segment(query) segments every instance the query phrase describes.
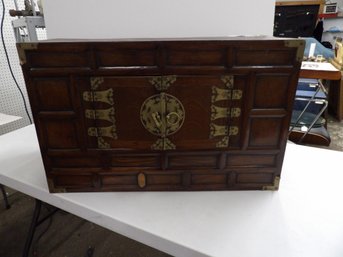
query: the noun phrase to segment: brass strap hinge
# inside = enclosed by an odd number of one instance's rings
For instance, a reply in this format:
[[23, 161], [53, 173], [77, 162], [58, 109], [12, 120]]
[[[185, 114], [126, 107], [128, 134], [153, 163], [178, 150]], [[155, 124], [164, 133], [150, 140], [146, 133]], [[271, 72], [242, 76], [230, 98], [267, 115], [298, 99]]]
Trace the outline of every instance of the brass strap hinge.
[[100, 137], [107, 137], [117, 139], [116, 128], [113, 124], [112, 126], [106, 127], [98, 127], [100, 128], [93, 127], [89, 127], [88, 130], [88, 134], [89, 136]]
[[214, 86], [213, 88], [212, 86], [212, 103], [219, 102], [217, 101], [232, 100], [239, 100], [241, 99], [243, 94], [242, 90], [234, 89], [235, 90], [227, 89], [222, 89]]
[[86, 118], [90, 119], [94, 119], [104, 120], [112, 122], [115, 122], [115, 111], [113, 107], [112, 107], [108, 109], [101, 109], [93, 110], [89, 109], [85, 110], [85, 114]]
[[103, 102], [112, 105], [114, 104], [113, 95], [113, 89], [112, 88], [102, 91], [87, 91], [83, 92], [83, 99], [84, 101], [93, 102]]

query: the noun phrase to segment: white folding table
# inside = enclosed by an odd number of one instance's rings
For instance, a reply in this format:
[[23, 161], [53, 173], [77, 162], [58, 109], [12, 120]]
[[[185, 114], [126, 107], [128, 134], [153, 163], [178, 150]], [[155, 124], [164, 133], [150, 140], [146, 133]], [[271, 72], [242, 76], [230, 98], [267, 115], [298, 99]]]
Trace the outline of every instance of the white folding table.
[[49, 194], [35, 131], [34, 126], [31, 125], [22, 129], [0, 136], [0, 183], [5, 185], [111, 230], [175, 256], [184, 257], [199, 257], [203, 256], [224, 257], [343, 257], [343, 152], [339, 152], [291, 144], [287, 145], [279, 191], [227, 191], [195, 192], [123, 192], [89, 193], [69, 193]]

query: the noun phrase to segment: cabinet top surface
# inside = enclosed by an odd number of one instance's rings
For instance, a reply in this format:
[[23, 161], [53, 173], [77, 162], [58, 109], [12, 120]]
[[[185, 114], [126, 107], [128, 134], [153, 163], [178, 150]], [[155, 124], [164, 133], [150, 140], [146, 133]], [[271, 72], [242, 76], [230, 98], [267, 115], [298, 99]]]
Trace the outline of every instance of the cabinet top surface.
[[28, 42], [18, 43], [18, 45], [22, 45], [34, 43], [63, 43], [86, 42], [184, 42], [191, 41], [189, 42], [196, 41], [212, 42], [239, 41], [302, 41], [301, 39], [289, 38], [280, 38], [267, 36], [263, 36], [257, 35], [259, 36], [239, 36], [217, 37], [213, 37], [191, 38], [138, 38], [116, 39], [59, 39], [54, 39], [44, 40], [33, 42]]

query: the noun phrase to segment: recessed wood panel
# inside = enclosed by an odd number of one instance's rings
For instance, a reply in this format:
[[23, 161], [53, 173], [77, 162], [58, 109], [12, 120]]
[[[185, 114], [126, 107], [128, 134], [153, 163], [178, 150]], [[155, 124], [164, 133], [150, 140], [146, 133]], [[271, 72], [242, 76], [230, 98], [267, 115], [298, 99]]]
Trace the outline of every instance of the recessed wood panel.
[[181, 50], [175, 49], [167, 49], [166, 66], [223, 66], [224, 54], [223, 50], [210, 50], [200, 49], [202, 50], [194, 49]]
[[47, 147], [50, 148], [63, 149], [74, 148], [78, 148], [77, 137], [76, 130], [73, 122], [71, 121], [49, 121], [40, 122], [44, 124], [47, 141]]
[[256, 166], [254, 167], [263, 166], [275, 166], [276, 164], [276, 155], [263, 155], [257, 154], [259, 155], [253, 154], [245, 154], [243, 155], [228, 155], [226, 163], [226, 167], [249, 167]]
[[280, 132], [282, 125], [282, 118], [277, 118], [262, 117], [258, 118], [251, 118], [250, 127], [249, 143], [249, 147], [271, 147], [276, 148], [279, 146]]
[[180, 155], [176, 156], [169, 156], [168, 159], [168, 168], [178, 168], [188, 166], [191, 162], [193, 167], [204, 168], [216, 168], [217, 166], [218, 156], [216, 155], [208, 155], [188, 156], [183, 156]]
[[143, 50], [135, 49], [116, 49], [115, 46], [113, 50], [101, 51], [97, 52], [97, 65], [100, 67], [119, 67], [142, 66], [157, 66], [156, 59], [156, 51], [147, 49], [141, 49]]
[[53, 68], [74, 67], [88, 67], [89, 65], [88, 55], [87, 52], [65, 52], [59, 51], [57, 52], [51, 51], [48, 52], [34, 53], [29, 54], [27, 59], [31, 66], [39, 68]]
[[44, 79], [39, 79], [35, 80], [35, 88], [37, 93], [39, 104], [39, 109], [45, 111], [49, 111], [56, 110], [60, 111], [67, 110], [72, 110], [72, 104], [70, 91], [70, 87], [68, 79], [56, 79], [46, 78]]
[[114, 167], [159, 167], [160, 165], [160, 158], [158, 155], [152, 156], [139, 156], [131, 155], [123, 156], [119, 155], [115, 155], [111, 157], [111, 165]]
[[289, 81], [290, 76], [286, 75], [280, 75], [262, 74], [256, 76], [254, 105], [254, 108], [287, 108], [287, 96]]
[[227, 182], [227, 175], [225, 174], [193, 174], [191, 179], [192, 183], [192, 184], [197, 185], [201, 184], [204, 185], [208, 185], [213, 184], [211, 185], [226, 184]]
[[241, 49], [237, 48], [234, 52], [235, 52], [234, 59], [234, 66], [289, 66], [293, 65], [296, 52], [291, 52], [287, 50], [282, 50], [258, 49], [250, 48], [252, 49]]
[[182, 179], [181, 175], [179, 174], [151, 174], [147, 175], [147, 186], [152, 185], [181, 185]]
[[53, 180], [55, 184], [56, 187], [92, 187], [92, 176], [88, 175], [55, 175]]
[[87, 157], [50, 157], [51, 165], [58, 168], [65, 168], [82, 167], [87, 168], [94, 167], [98, 167], [102, 165], [101, 159], [97, 157], [93, 157], [89, 156]]
[[263, 183], [265, 184], [272, 183], [273, 179], [273, 174], [267, 173], [245, 173], [241, 174], [237, 174], [236, 181], [238, 183]]
[[137, 175], [104, 175], [100, 177], [103, 185], [137, 185]]

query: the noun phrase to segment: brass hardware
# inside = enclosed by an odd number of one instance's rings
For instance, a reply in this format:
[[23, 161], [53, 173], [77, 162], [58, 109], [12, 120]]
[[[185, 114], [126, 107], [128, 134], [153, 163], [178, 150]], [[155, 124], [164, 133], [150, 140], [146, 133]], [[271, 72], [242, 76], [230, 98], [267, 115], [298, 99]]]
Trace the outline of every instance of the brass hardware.
[[113, 124], [112, 126], [106, 127], [98, 127], [100, 128], [93, 127], [89, 127], [88, 130], [88, 135], [90, 136], [103, 137], [107, 137], [117, 139], [116, 128]]
[[171, 75], [167, 76], [158, 76], [154, 77], [149, 80], [151, 84], [155, 86], [155, 88], [159, 91], [164, 91], [168, 89], [170, 85], [176, 81], [176, 76], [174, 75]]
[[239, 128], [236, 126], [230, 126], [228, 129], [228, 126], [221, 125], [217, 125], [213, 123], [211, 123], [210, 126], [210, 138], [212, 138], [222, 136], [230, 136], [237, 135], [239, 131]]
[[94, 77], [90, 78], [91, 89], [94, 90], [96, 90], [99, 86], [101, 84], [104, 82], [104, 78], [102, 77]]
[[105, 141], [103, 137], [97, 137], [98, 148], [103, 149], [108, 149], [110, 148], [110, 144]]
[[164, 138], [159, 138], [151, 147], [152, 150], [164, 150]]
[[237, 135], [239, 131], [239, 128], [236, 126], [230, 126], [229, 131], [229, 136]]
[[47, 178], [48, 188], [49, 186], [49, 191], [53, 193], [65, 193], [68, 191], [64, 188], [60, 187], [56, 188], [54, 184], [54, 180], [51, 178]]
[[151, 133], [158, 136], [165, 137], [172, 134], [176, 133], [182, 126], [185, 118], [185, 113], [184, 108], [181, 102], [175, 97], [171, 95], [164, 93], [159, 93], [161, 94], [154, 95], [146, 99], [143, 103], [141, 107], [140, 113], [141, 121], [144, 127]]
[[26, 50], [36, 50], [38, 47], [38, 43], [19, 43], [18, 45], [17, 43], [17, 48], [18, 54], [20, 61], [21, 66], [27, 62], [26, 55]]
[[153, 112], [151, 115], [154, 121], [156, 126], [159, 128], [162, 126], [162, 122], [160, 113], [156, 112]]
[[231, 114], [230, 114], [232, 118], [235, 118], [240, 116], [241, 114], [241, 109], [239, 108], [231, 108]]
[[297, 48], [296, 56], [296, 60], [299, 62], [302, 62], [303, 58], [304, 51], [305, 45], [305, 41], [301, 40], [286, 40], [284, 44], [285, 44], [286, 47]]
[[238, 100], [242, 98], [242, 94], [243, 94], [242, 90], [238, 90], [224, 89], [219, 88], [214, 86], [213, 88], [212, 86], [212, 103], [219, 101], [228, 100]]
[[210, 138], [212, 138], [220, 136], [224, 136], [228, 135], [228, 128], [227, 126], [217, 125], [213, 123], [211, 123], [210, 126]]
[[180, 115], [176, 112], [170, 112], [170, 113], [166, 115], [166, 119], [168, 124], [172, 126], [177, 125], [180, 119], [181, 119]]
[[113, 89], [111, 88], [103, 91], [97, 91], [91, 92], [93, 91], [85, 91], [83, 94], [83, 99], [84, 101], [95, 102], [103, 102], [112, 105], [114, 104], [113, 95]]
[[162, 150], [171, 150], [176, 149], [176, 146], [167, 138], [163, 138], [164, 140], [164, 149]]
[[216, 145], [217, 148], [228, 147], [229, 145], [229, 136], [224, 136]]
[[225, 75], [227, 76], [222, 76], [221, 81], [222, 79], [222, 81], [225, 85], [227, 88], [232, 89], [234, 85], [234, 76], [232, 75]]
[[231, 108], [231, 111], [230, 108], [222, 107], [220, 107], [213, 105], [211, 107], [211, 119], [212, 121], [218, 119], [232, 117], [232, 118], [239, 117], [241, 113], [241, 109], [239, 108]]
[[242, 90], [233, 90], [232, 93], [232, 100], [238, 100], [242, 98], [242, 94], [243, 94]]
[[225, 89], [221, 89], [216, 87], [212, 87], [212, 103], [219, 101], [225, 100], [229, 100], [231, 97], [231, 90]]
[[224, 118], [228, 118], [228, 114], [230, 113], [230, 108], [223, 107], [219, 107], [214, 105], [211, 105], [211, 119], [212, 121], [217, 119]]
[[[97, 142], [98, 148], [103, 149], [108, 149], [111, 147], [109, 143], [105, 141], [104, 137], [107, 138], [118, 139], [115, 122], [115, 109], [116, 108], [112, 107], [107, 109], [94, 109], [96, 110], [88, 109], [85, 110], [85, 117], [89, 119], [98, 120], [103, 120], [108, 121], [112, 123], [112, 125], [107, 127], [88, 127], [88, 135], [93, 137], [97, 137]], [[83, 100], [90, 102], [100, 102], [105, 103], [114, 106], [113, 91], [112, 87], [106, 90], [96, 91], [103, 82], [104, 84], [104, 77], [90, 77], [90, 86], [92, 91], [87, 91], [83, 92]]]
[[280, 177], [279, 176], [275, 176], [273, 183], [273, 185], [264, 186], [263, 185], [262, 190], [266, 190], [277, 191], [279, 188], [280, 181]]
[[138, 186], [141, 188], [144, 188], [146, 185], [146, 177], [144, 173], [139, 173], [137, 177], [138, 182]]
[[171, 150], [176, 149], [176, 147], [169, 139], [165, 137], [166, 138], [161, 138], [157, 139], [157, 140], [151, 147], [152, 150]]
[[112, 122], [115, 122], [115, 111], [113, 107], [112, 107], [108, 109], [88, 110], [90, 109], [85, 110], [85, 114], [86, 118], [91, 119], [95, 119], [104, 120]]
[[[237, 107], [233, 107], [229, 108], [228, 106], [232, 106], [231, 100], [241, 100], [244, 91], [238, 89], [234, 89], [234, 76], [232, 75], [221, 76], [221, 80], [227, 88], [221, 88], [214, 86], [212, 88], [212, 95], [211, 102], [212, 100], [211, 110], [211, 114], [210, 133], [209, 138], [215, 138], [220, 137], [216, 143], [216, 147], [220, 148], [229, 146], [229, 137], [232, 136], [237, 135], [239, 131], [238, 127], [234, 126], [229, 126], [230, 118], [235, 118], [240, 117], [241, 113], [241, 108]], [[220, 106], [214, 105], [220, 101], [226, 101], [226, 106]], [[216, 124], [218, 119], [222, 119], [220, 123], [223, 124], [225, 121], [224, 125], [220, 125]]]

